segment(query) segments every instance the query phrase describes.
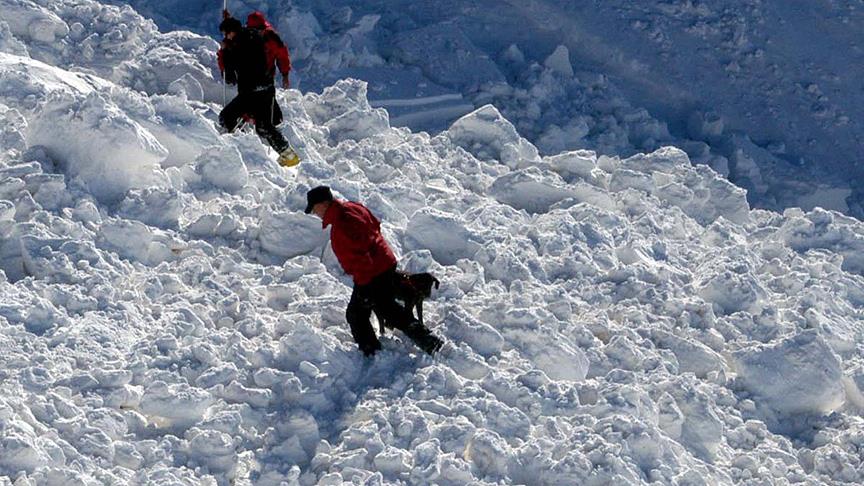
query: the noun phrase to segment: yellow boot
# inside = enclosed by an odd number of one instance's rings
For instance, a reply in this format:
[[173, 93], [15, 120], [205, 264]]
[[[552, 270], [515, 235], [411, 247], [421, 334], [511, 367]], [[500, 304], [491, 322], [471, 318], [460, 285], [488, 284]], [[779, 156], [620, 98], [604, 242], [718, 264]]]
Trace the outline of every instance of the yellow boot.
[[293, 148], [289, 147], [283, 151], [279, 154], [278, 161], [279, 165], [285, 167], [292, 167], [298, 165], [300, 161], [299, 155], [295, 152]]

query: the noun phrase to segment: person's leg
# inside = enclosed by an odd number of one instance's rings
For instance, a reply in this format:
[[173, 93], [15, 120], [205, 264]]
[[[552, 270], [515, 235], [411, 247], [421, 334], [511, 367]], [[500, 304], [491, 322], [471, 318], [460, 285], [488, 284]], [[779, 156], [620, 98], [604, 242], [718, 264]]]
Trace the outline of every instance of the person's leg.
[[271, 123], [275, 126], [279, 126], [283, 121], [283, 114], [275, 96], [275, 89], [271, 99]]
[[248, 112], [248, 96], [245, 94], [238, 94], [234, 99], [225, 106], [219, 115], [219, 123], [229, 133], [233, 131], [237, 126], [242, 116]]
[[275, 99], [275, 90], [268, 90], [264, 91], [256, 92], [255, 107], [255, 112], [253, 115], [255, 122], [256, 133], [268, 143], [277, 153], [281, 153], [290, 146], [280, 131], [275, 127], [274, 120], [278, 111], [278, 118], [281, 123], [281, 116], [282, 116]]
[[363, 288], [355, 286], [346, 310], [346, 319], [349, 324], [353, 338], [358, 345], [361, 351], [367, 356], [375, 355], [373, 354], [382, 348], [372, 326], [370, 320], [372, 309], [372, 301], [366, 296]]
[[396, 302], [392, 299], [388, 301], [376, 301], [376, 308], [384, 317], [386, 326], [392, 328], [400, 330], [409, 338], [421, 349], [430, 355], [435, 353], [441, 346], [444, 343], [428, 329]]

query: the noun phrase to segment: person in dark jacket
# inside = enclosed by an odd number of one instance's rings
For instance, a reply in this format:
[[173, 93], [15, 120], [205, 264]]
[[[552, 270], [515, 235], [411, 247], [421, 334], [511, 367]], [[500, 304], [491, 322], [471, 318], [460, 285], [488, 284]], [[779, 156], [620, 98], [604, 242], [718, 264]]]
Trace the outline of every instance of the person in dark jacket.
[[334, 199], [329, 187], [319, 186], [307, 192], [306, 214], [312, 213], [322, 219], [322, 228], [331, 227], [330, 238], [332, 249], [344, 271], [353, 278], [354, 286], [346, 312], [346, 318], [355, 341], [366, 356], [371, 356], [382, 348], [370, 321], [371, 313], [383, 319], [386, 327], [400, 330], [425, 352], [431, 355], [440, 349], [443, 342], [415, 318], [411, 312], [395, 300], [394, 289], [397, 282], [397, 259], [380, 231], [380, 223], [370, 211], [360, 203]]
[[[290, 145], [276, 126], [282, 122], [282, 113], [275, 98], [274, 75], [277, 62], [283, 75], [283, 85], [287, 85], [290, 66], [287, 49], [272, 29], [251, 27], [245, 27], [225, 10], [220, 28], [224, 37], [221, 48], [217, 53], [218, 64], [227, 84], [237, 84], [238, 94], [219, 114], [219, 122], [228, 132], [232, 132], [243, 118], [249, 118], [254, 122], [255, 130], [279, 155], [279, 163], [284, 166], [296, 165], [300, 160]], [[262, 14], [256, 12], [263, 22], [264, 27], [269, 26]]]

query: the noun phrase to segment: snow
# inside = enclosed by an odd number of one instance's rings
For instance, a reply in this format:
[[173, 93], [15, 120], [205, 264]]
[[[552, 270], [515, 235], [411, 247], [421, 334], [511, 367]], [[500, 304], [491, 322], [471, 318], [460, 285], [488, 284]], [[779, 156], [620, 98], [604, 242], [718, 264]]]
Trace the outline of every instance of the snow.
[[[549, 49], [510, 41], [493, 57], [463, 24], [399, 26], [399, 32], [421, 32], [426, 43], [399, 37], [401, 63], [422, 55], [440, 78], [424, 97], [378, 97], [376, 80], [342, 79], [319, 91], [278, 90], [286, 121], [281, 128], [304, 158], [297, 168], [280, 168], [274, 153], [251, 132], [220, 135], [215, 125], [222, 89], [213, 75], [215, 41], [186, 32], [163, 33], [134, 10], [85, 0], [0, 0], [0, 459], [0, 484], [274, 484], [856, 484], [864, 481], [860, 458], [864, 377], [861, 314], [864, 303], [864, 224], [850, 215], [822, 208], [751, 209], [747, 192], [724, 176], [723, 167], [767, 198], [777, 196], [771, 155], [795, 148], [757, 145], [720, 106], [686, 118], [696, 143], [676, 148], [669, 128], [620, 94], [605, 76], [586, 77], [574, 44], [549, 41]], [[319, 219], [303, 214], [307, 189], [325, 183], [339, 196], [366, 202], [377, 216], [404, 269], [433, 272], [442, 283], [425, 305], [425, 322], [447, 343], [436, 357], [426, 356], [397, 331], [385, 334], [381, 353], [366, 360], [354, 345], [344, 317], [351, 281], [339, 268]], [[371, 41], [379, 28], [398, 29], [399, 15], [375, 17], [352, 3], [349, 9], [289, 10], [279, 26], [300, 25], [291, 39], [321, 39], [299, 56], [346, 55], [318, 60], [340, 66], [365, 49], [365, 68], [381, 62]], [[469, 97], [457, 90], [481, 78], [443, 75], [439, 32], [451, 33], [464, 62], [507, 77], [497, 60], [526, 65], [531, 87], [499, 86]], [[484, 100], [432, 135], [396, 125], [390, 109], [455, 105]], [[648, 3], [672, 16], [633, 26], [663, 41], [665, 30], [650, 27], [670, 19], [711, 18], [689, 26], [715, 38], [712, 4]], [[582, 118], [540, 118], [553, 101], [591, 85], [601, 94]], [[160, 21], [193, 22], [205, 11], [163, 0]], [[840, 205], [844, 188], [822, 186], [808, 197]], [[414, 8], [430, 15], [457, 6], [417, 3]], [[748, 52], [744, 35], [727, 39], [730, 52]]]
[[[856, 2], [838, 1], [807, 5], [726, 0], [708, 3], [688, 0], [633, 2], [617, 0], [607, 2], [540, 0], [505, 5], [491, 0], [428, 2], [412, 0], [365, 2], [350, 0], [296, 2], [287, 0], [251, 1], [232, 0], [228, 7], [236, 13], [262, 9], [287, 40], [294, 58], [293, 84], [304, 91], [320, 91], [347, 76], [368, 81], [370, 101], [376, 106], [399, 103], [402, 108], [391, 111], [391, 124], [438, 133], [475, 108], [493, 103], [544, 156], [570, 150], [592, 150], [601, 155], [627, 156], [673, 145], [686, 151], [694, 163], [708, 165], [748, 191], [748, 202], [757, 207], [779, 210], [789, 207], [832, 209], [862, 217], [859, 169], [862, 95], [857, 82], [863, 54], [858, 36], [864, 17]], [[203, 0], [130, 0], [130, 4], [167, 30], [188, 29], [204, 35], [215, 35], [218, 10]], [[412, 102], [437, 95], [457, 100], [431, 106]]]

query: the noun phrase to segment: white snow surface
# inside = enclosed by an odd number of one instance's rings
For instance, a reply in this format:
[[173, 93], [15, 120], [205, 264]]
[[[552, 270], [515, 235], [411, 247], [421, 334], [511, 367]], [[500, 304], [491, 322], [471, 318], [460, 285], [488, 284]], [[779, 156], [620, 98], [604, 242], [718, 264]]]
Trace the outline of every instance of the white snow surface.
[[[391, 126], [388, 112], [370, 102], [367, 82], [345, 78], [318, 92], [278, 91], [286, 122], [281, 128], [304, 158], [297, 168], [280, 168], [273, 153], [251, 132], [220, 136], [215, 126], [219, 86], [208, 69], [175, 70], [177, 59], [213, 60], [213, 42], [187, 33], [163, 34], [134, 11], [85, 0], [52, 1], [0, 0], [0, 333], [0, 485], [561, 484], [860, 484], [864, 479], [864, 350], [864, 223], [833, 210], [751, 210], [744, 191], [707, 165], [695, 165], [683, 150], [666, 145], [644, 153], [601, 154], [588, 148], [547, 154], [525, 138], [502, 110], [482, 105], [437, 135]], [[425, 322], [448, 343], [437, 357], [428, 358], [398, 332], [382, 336], [383, 352], [366, 360], [353, 343], [344, 316], [351, 280], [341, 272], [318, 220], [302, 213], [308, 188], [327, 183], [341, 197], [365, 202], [381, 220], [384, 233], [407, 271], [432, 271], [442, 282], [425, 306]], [[544, 65], [567, 75], [566, 49], [557, 49]], [[118, 49], [133, 36], [141, 52]]]
[[[756, 207], [780, 210], [789, 207], [824, 207], [864, 218], [862, 129], [864, 93], [860, 88], [864, 55], [859, 34], [864, 30], [864, 10], [857, 0], [827, 0], [822, 2], [743, 0], [602, 0], [230, 0], [227, 7], [241, 17], [258, 8], [266, 13], [290, 45], [295, 67], [292, 78], [296, 88], [317, 92], [344, 76], [367, 80], [372, 104], [390, 107], [392, 124], [438, 133], [462, 115], [491, 102], [546, 156], [566, 150], [589, 149], [602, 155], [627, 156], [673, 144], [687, 152], [693, 163], [708, 165], [748, 191], [748, 200]], [[164, 29], [189, 29], [204, 35], [216, 36], [220, 7], [209, 0], [113, 0], [118, 4], [128, 3], [154, 19]]]

